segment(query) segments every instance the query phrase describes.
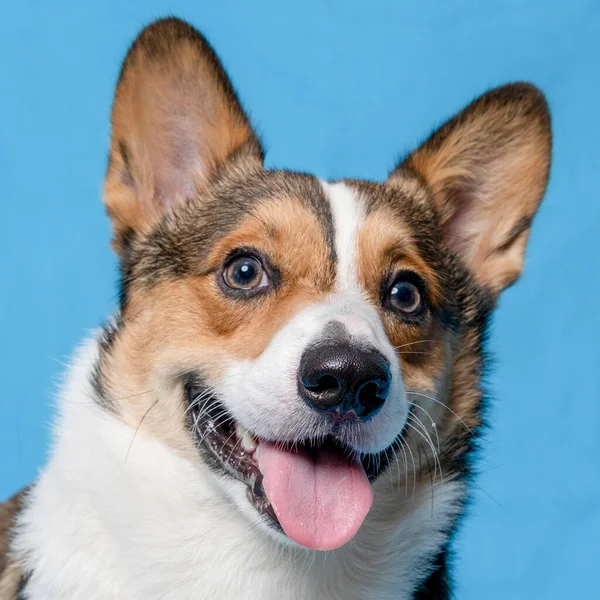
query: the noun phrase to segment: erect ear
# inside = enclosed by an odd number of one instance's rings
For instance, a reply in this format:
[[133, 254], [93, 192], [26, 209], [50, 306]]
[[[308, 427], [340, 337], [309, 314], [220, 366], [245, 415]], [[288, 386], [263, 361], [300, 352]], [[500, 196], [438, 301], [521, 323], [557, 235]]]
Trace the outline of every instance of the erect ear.
[[200, 193], [205, 189], [217, 168], [234, 155], [259, 162], [263, 159], [262, 150], [219, 59], [201, 34], [185, 22], [171, 18], [158, 21], [145, 28], [130, 48], [121, 70], [112, 111], [112, 130], [109, 162], [104, 191], [105, 204], [113, 223], [115, 248], [119, 251], [127, 232], [148, 230], [171, 207]]
[[438, 130], [392, 172], [388, 181], [392, 185], [404, 177], [417, 175], [430, 190], [437, 210], [447, 246], [459, 255], [476, 279], [495, 296], [518, 278], [522, 269], [526, 244], [532, 219], [541, 201], [547, 184], [551, 154], [551, 132], [548, 108], [542, 92], [530, 84], [514, 83], [493, 90], [480, 97]]

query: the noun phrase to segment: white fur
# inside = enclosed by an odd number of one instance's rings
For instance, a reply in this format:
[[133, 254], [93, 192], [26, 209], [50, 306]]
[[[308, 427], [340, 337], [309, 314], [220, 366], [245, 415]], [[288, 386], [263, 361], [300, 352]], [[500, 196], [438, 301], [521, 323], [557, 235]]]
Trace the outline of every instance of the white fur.
[[369, 422], [350, 425], [339, 436], [359, 453], [378, 453], [389, 447], [405, 424], [408, 408], [397, 355], [389, 341], [380, 318], [373, 306], [362, 298], [356, 270], [357, 234], [362, 217], [361, 202], [352, 189], [343, 183], [332, 184], [321, 182], [331, 206], [334, 224], [337, 261], [336, 293], [298, 313], [281, 328], [258, 358], [254, 360], [232, 360], [226, 365], [223, 376], [214, 385], [218, 396], [241, 424], [260, 437], [280, 441], [296, 441], [328, 434], [330, 424], [299, 399], [297, 389], [297, 374], [303, 352], [312, 343], [319, 340], [328, 325], [334, 322], [342, 323], [350, 336], [356, 341], [376, 348], [389, 360], [392, 377], [389, 397], [381, 411]]
[[330, 205], [334, 222], [337, 265], [337, 289], [341, 292], [359, 292], [356, 267], [357, 263], [357, 233], [363, 217], [363, 208], [361, 200], [353, 190], [343, 182], [329, 183], [325, 181], [320, 181]]
[[407, 598], [432, 554], [438, 551], [445, 538], [441, 531], [455, 515], [464, 490], [459, 483], [446, 483], [443, 490], [436, 488], [434, 505], [428, 491], [418, 489], [414, 500], [403, 489], [390, 491], [389, 478], [384, 475], [376, 484], [374, 507], [356, 537], [345, 548], [325, 554], [281, 546], [254, 525], [219, 491], [214, 474], [200, 464], [188, 461], [172, 450], [139, 431], [128, 455], [134, 431], [95, 404], [89, 380], [96, 356], [96, 344], [92, 341], [82, 350], [73, 365], [61, 397], [52, 455], [20, 516], [15, 548], [26, 569], [33, 572], [25, 594], [28, 600], [95, 600], [222, 599], [307, 600], [372, 598], [378, 600]]
[[[26, 591], [28, 600], [195, 599], [247, 599], [333, 600], [409, 598], [445, 540], [444, 530], [456, 515], [464, 492], [462, 484], [450, 482], [433, 490], [417, 487], [413, 496], [411, 488], [390, 489], [390, 475], [384, 474], [375, 484], [375, 504], [356, 537], [342, 549], [327, 553], [315, 553], [284, 542], [283, 537], [266, 527], [247, 499], [244, 483], [215, 476], [201, 461], [191, 462], [158, 441], [134, 431], [95, 403], [89, 379], [97, 356], [96, 342], [91, 342], [77, 355], [61, 397], [53, 452], [20, 517], [14, 549], [32, 575]], [[408, 409], [399, 363], [375, 309], [363, 299], [356, 272], [356, 243], [362, 215], [361, 204], [354, 191], [343, 183], [323, 184], [333, 212], [338, 268], [335, 294], [299, 313], [276, 334], [264, 352], [255, 361], [231, 361], [215, 386], [217, 394], [238, 422], [262, 438], [290, 440], [328, 434], [328, 423], [298, 399], [296, 375], [302, 353], [334, 320], [343, 324], [352, 338], [376, 347], [390, 360], [392, 378], [391, 392], [382, 410], [370, 422], [349, 424], [339, 435], [358, 452], [380, 452], [391, 444], [407, 419]]]
[[[331, 423], [309, 407], [299, 398], [297, 388], [297, 375], [303, 353], [308, 346], [321, 338], [328, 325], [334, 322], [342, 323], [352, 339], [378, 349], [389, 360], [392, 377], [389, 397], [380, 412], [367, 423], [348, 423], [336, 434], [350, 447], [358, 453], [379, 453], [390, 446], [404, 426], [409, 411], [398, 358], [386, 335], [382, 322], [374, 307], [362, 298], [356, 274], [356, 238], [362, 212], [359, 200], [350, 188], [341, 183], [329, 184], [321, 182], [331, 204], [335, 231], [337, 262], [337, 290], [322, 302], [314, 304], [298, 313], [279, 330], [259, 357], [253, 360], [230, 360], [218, 381], [211, 381], [219, 398], [238, 422], [260, 438], [281, 441], [301, 441], [309, 437], [323, 437], [330, 433]], [[261, 517], [248, 503], [244, 484], [229, 480], [220, 480], [221, 488], [257, 526], [264, 526]]]
[[328, 324], [334, 321], [344, 322], [351, 335], [376, 347], [387, 357], [391, 365], [392, 381], [389, 398], [380, 411], [370, 422], [353, 424], [339, 435], [358, 452], [377, 453], [388, 447], [402, 429], [407, 418], [408, 410], [398, 359], [386, 335], [375, 309], [358, 297], [333, 295], [324, 302], [315, 304], [300, 312], [281, 328], [258, 358], [254, 360], [231, 360], [215, 387], [218, 396], [241, 424], [261, 438], [282, 441], [296, 441], [329, 433], [330, 423], [299, 399], [297, 389], [297, 374], [302, 354], [309, 344], [319, 339]]

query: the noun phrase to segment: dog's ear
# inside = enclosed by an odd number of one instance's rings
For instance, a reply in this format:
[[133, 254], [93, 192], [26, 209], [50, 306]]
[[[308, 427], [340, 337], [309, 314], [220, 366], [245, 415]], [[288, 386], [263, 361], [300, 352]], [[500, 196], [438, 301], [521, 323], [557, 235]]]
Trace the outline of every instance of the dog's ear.
[[148, 230], [172, 206], [203, 192], [217, 168], [233, 156], [262, 163], [263, 152], [221, 63], [208, 43], [199, 32], [185, 22], [171, 18], [158, 21], [144, 29], [131, 47], [122, 66], [112, 110], [112, 127], [109, 163], [104, 190], [104, 200], [114, 228], [114, 246], [118, 252], [127, 233]]
[[494, 296], [517, 279], [521, 271], [531, 222], [546, 189], [551, 155], [551, 132], [548, 108], [542, 92], [530, 84], [514, 83], [495, 89], [481, 96], [438, 130], [392, 172], [388, 181], [392, 186], [404, 177], [417, 176], [425, 183], [431, 193], [440, 221], [446, 245], [459, 256], [476, 279]]

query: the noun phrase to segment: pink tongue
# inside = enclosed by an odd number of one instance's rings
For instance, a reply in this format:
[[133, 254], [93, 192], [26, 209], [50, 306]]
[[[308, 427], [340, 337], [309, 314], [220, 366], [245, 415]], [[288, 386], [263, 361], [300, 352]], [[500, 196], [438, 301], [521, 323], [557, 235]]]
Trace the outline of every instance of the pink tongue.
[[362, 465], [351, 462], [335, 449], [322, 448], [313, 456], [303, 449], [293, 451], [279, 448], [269, 442], [260, 441], [259, 467], [263, 477], [263, 488], [285, 533], [298, 544], [314, 550], [333, 550], [347, 543], [356, 533], [369, 511], [373, 497], [372, 489]]

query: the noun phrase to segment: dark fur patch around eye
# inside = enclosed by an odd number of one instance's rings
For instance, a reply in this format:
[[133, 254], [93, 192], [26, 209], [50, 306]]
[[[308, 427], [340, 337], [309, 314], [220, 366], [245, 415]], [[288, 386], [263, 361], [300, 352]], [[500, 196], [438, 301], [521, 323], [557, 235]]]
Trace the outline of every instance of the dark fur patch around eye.
[[234, 230], [243, 219], [253, 214], [258, 205], [286, 198], [294, 198], [313, 213], [320, 225], [328, 248], [331, 264], [335, 265], [335, 234], [331, 210], [317, 179], [310, 176], [280, 171], [257, 171], [240, 176], [238, 172], [231, 174], [225, 169], [215, 180], [212, 194], [207, 198], [193, 199], [173, 213], [165, 216], [148, 236], [136, 236], [131, 230], [124, 240], [124, 249], [121, 256], [121, 307], [126, 307], [128, 293], [132, 284], [148, 288], [166, 279], [180, 278], [199, 273], [204, 260], [214, 244]]

